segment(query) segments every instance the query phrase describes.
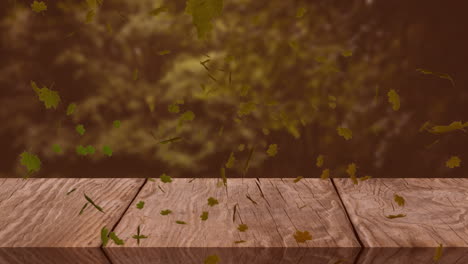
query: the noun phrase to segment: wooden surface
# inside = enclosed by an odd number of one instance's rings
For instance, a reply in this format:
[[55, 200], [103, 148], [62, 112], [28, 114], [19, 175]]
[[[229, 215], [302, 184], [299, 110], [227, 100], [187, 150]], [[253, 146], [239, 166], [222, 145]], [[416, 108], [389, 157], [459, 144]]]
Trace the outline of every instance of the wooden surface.
[[[134, 263], [202, 263], [206, 256], [215, 254], [223, 259], [222, 263], [246, 263], [266, 263], [284, 261], [280, 263], [326, 263], [343, 259], [353, 260], [359, 251], [359, 244], [346, 217], [338, 197], [330, 181], [318, 179], [304, 179], [295, 184], [292, 179], [270, 179], [228, 179], [227, 188], [217, 186], [217, 179], [197, 179], [192, 181], [188, 179], [174, 179], [172, 183], [147, 182], [117, 227], [115, 231], [126, 243], [124, 247], [110, 243], [105, 249], [113, 263], [125, 263], [130, 260]], [[293, 236], [297, 230], [310, 232], [313, 238], [305, 243], [297, 243]], [[142, 234], [147, 235], [148, 239], [142, 239], [139, 247], [136, 240], [132, 238], [140, 224]], [[209, 196], [218, 199], [219, 204], [211, 207], [206, 203]], [[238, 232], [237, 227], [242, 223], [248, 225], [249, 229], [245, 232]], [[209, 212], [208, 221], [201, 221], [200, 216], [204, 210]], [[160, 210], [171, 209], [173, 214], [166, 216], [161, 215]], [[145, 201], [145, 207], [141, 209], [136, 208], [135, 204], [140, 201]], [[186, 221], [186, 225], [175, 224], [177, 220]], [[245, 243], [235, 244], [240, 240], [245, 240]], [[248, 199], [247, 194], [257, 204]], [[234, 218], [234, 208], [236, 204], [236, 213]], [[164, 262], [155, 261], [159, 259]]]
[[[334, 179], [339, 193], [342, 198], [359, 237], [366, 248], [361, 255], [361, 263], [431, 263], [436, 247], [443, 245], [443, 257], [440, 263], [468, 263], [468, 179], [421, 179], [374, 179], [354, 185], [349, 179]], [[403, 207], [397, 205], [394, 200], [395, 193], [403, 197], [406, 201]], [[406, 217], [390, 219], [385, 216], [401, 214], [406, 214]]]
[[[143, 179], [6, 179], [0, 179], [0, 262], [11, 263], [108, 263], [100, 248], [101, 243], [100, 230], [104, 225], [111, 229], [118, 221], [144, 181]], [[84, 192], [97, 204], [103, 208], [105, 213], [101, 213], [90, 205], [79, 217], [79, 212], [85, 203]], [[66, 193], [76, 187], [74, 192], [68, 194]], [[63, 250], [58, 248], [68, 248]]]

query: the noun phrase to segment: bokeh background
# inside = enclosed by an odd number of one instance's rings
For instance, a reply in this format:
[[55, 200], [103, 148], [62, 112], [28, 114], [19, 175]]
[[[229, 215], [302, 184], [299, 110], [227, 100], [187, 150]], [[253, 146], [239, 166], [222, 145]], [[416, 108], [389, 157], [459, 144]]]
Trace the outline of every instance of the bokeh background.
[[[461, 130], [437, 136], [421, 128], [427, 121], [434, 125], [447, 125], [454, 121], [468, 122], [468, 21], [466, 1], [348, 0], [293, 1], [271, 0], [224, 0], [223, 14], [213, 20], [213, 29], [206, 39], [199, 39], [191, 16], [185, 12], [185, 1], [127, 0], [105, 0], [95, 10], [95, 18], [86, 21], [90, 8], [85, 1], [44, 1], [48, 8], [39, 14], [31, 10], [32, 1], [4, 0], [0, 4], [0, 177], [23, 177], [26, 170], [19, 162], [22, 151], [34, 152], [42, 161], [41, 170], [31, 177], [157, 177], [163, 173], [176, 177], [217, 177], [232, 152], [236, 159], [233, 168], [226, 168], [226, 177], [319, 177], [323, 168], [330, 168], [330, 177], [346, 177], [346, 166], [353, 162], [358, 166], [357, 176], [390, 177], [467, 177], [468, 134]], [[57, 109], [46, 109], [30, 85], [30, 80], [57, 91], [62, 99]], [[400, 95], [401, 106], [398, 111], [393, 110], [387, 95], [392, 88]], [[80, 156], [74, 151], [78, 145], [93, 145], [97, 151], [94, 155]], [[418, 68], [448, 74], [454, 81], [417, 72]], [[444, 164], [452, 155], [462, 159], [461, 167], [450, 169]], [[347, 140], [337, 134], [337, 127], [347, 127], [353, 131], [353, 139]], [[270, 144], [278, 144], [278, 153], [272, 157], [266, 153]], [[195, 114], [193, 121], [179, 121], [186, 110]], [[76, 112], [70, 116], [65, 115], [69, 103], [77, 103]], [[112, 157], [105, 156], [101, 150], [105, 144], [113, 149]], [[86, 132], [82, 137], [75, 130], [77, 124], [84, 124]], [[322, 169], [316, 166], [317, 155], [325, 156]], [[175, 137], [182, 139], [165, 145], [159, 141]], [[168, 10], [155, 15], [150, 12], [160, 6]], [[253, 148], [247, 174], [242, 171]], [[54, 153], [53, 144], [59, 144], [64, 152]], [[113, 127], [113, 120], [121, 120], [121, 128]], [[178, 103], [179, 113], [174, 108], [173, 103]]]

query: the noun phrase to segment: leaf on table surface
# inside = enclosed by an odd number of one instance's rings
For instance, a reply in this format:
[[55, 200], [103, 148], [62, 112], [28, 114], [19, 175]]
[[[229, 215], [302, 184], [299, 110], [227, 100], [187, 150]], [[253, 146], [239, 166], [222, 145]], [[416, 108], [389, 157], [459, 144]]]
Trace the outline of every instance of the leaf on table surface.
[[98, 205], [89, 197], [85, 194], [84, 195], [85, 199], [99, 211], [103, 213], [104, 213], [103, 208]]
[[172, 178], [166, 174], [164, 172], [161, 176], [160, 174], [160, 180], [164, 183], [168, 183], [172, 182]]
[[248, 230], [248, 226], [245, 224], [238, 224], [240, 225], [236, 228], [241, 232], [244, 232]]
[[303, 176], [299, 176], [297, 177], [292, 181], [295, 183], [296, 183], [303, 179], [304, 177]]
[[110, 157], [112, 156], [113, 152], [111, 148], [109, 146], [105, 145], [102, 150], [104, 154]]
[[163, 215], [168, 215], [172, 213], [172, 211], [168, 209], [160, 211], [160, 214]]
[[137, 208], [139, 209], [143, 209], [145, 204], [145, 202], [143, 201], [139, 201], [136, 205]]
[[101, 237], [102, 245], [104, 248], [107, 244], [109, 240], [109, 230], [104, 226], [101, 230]]
[[206, 221], [208, 218], [209, 213], [207, 211], [203, 211], [201, 215], [200, 216], [200, 217], [202, 221]]
[[212, 197], [209, 197], [207, 201], [208, 201], [208, 205], [211, 206], [217, 205], [219, 204], [218, 200]]
[[117, 236], [114, 232], [111, 232], [109, 235], [110, 239], [112, 239], [116, 245], [124, 245], [124, 241]]
[[294, 235], [295, 240], [299, 243], [304, 243], [309, 240], [312, 240], [312, 237], [308, 231], [300, 231], [298, 229]]
[[225, 165], [227, 169], [228, 168], [232, 168], [233, 167], [236, 160], [235, 155], [234, 157], [234, 152], [231, 152], [229, 157], [228, 160]]
[[76, 112], [77, 105], [74, 103], [70, 103], [67, 107], [66, 115], [69, 116], [73, 114], [74, 114], [75, 110]]
[[394, 201], [400, 206], [405, 206], [405, 199], [401, 196], [397, 195], [399, 194], [394, 194]]
[[386, 216], [387, 218], [392, 219], [406, 217], [406, 214], [398, 214], [396, 215], [390, 215]]

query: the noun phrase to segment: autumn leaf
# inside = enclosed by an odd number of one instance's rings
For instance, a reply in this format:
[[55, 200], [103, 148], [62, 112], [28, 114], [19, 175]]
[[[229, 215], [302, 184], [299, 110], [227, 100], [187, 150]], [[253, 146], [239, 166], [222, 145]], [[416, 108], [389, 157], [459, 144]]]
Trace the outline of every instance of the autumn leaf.
[[426, 75], [431, 75], [436, 76], [442, 79], [446, 79], [450, 81], [453, 87], [455, 87], [455, 84], [453, 78], [449, 75], [445, 73], [432, 72], [432, 71], [427, 70], [419, 68], [415, 70], [416, 71]]
[[169, 50], [161, 50], [163, 51], [159, 51], [158, 54], [159, 55], [161, 56], [166, 55], [171, 53], [171, 51]]
[[179, 224], [183, 225], [187, 224], [187, 223], [183, 221], [177, 220], [176, 223]]
[[103, 146], [103, 149], [102, 150], [104, 154], [110, 157], [111, 157], [113, 153], [112, 149], [108, 146]]
[[208, 35], [212, 30], [213, 26], [212, 23], [215, 18], [220, 16], [222, 12], [223, 8], [223, 0], [188, 0], [186, 3], [186, 7], [185, 12], [192, 16], [192, 22], [197, 30], [199, 40], [200, 39], [206, 39]]
[[234, 241], [235, 244], [238, 244], [248, 242], [244, 240], [237, 240], [239, 241]]
[[85, 23], [87, 23], [88, 24], [93, 22], [94, 20], [95, 15], [95, 11], [93, 10], [89, 10], [86, 15], [86, 18]]
[[464, 127], [468, 127], [468, 122], [463, 123], [460, 121], [455, 121], [450, 124], [445, 126], [444, 125], [434, 126], [428, 131], [435, 134], [439, 134], [446, 133], [458, 130], [460, 130], [464, 131]]
[[238, 151], [242, 152], [245, 148], [245, 144], [240, 144], [237, 149], [238, 149]]
[[119, 238], [114, 232], [111, 232], [109, 235], [110, 239], [112, 239], [116, 245], [124, 245], [124, 241]]
[[113, 124], [114, 128], [120, 128], [121, 124], [121, 121], [120, 120], [117, 120], [113, 121]]
[[391, 215], [385, 216], [390, 219], [399, 218], [406, 217], [406, 214], [399, 214], [395, 215]]
[[303, 176], [299, 176], [297, 177], [292, 181], [295, 183], [296, 183], [303, 179]]
[[21, 158], [20, 163], [21, 161], [21, 165], [25, 166], [27, 169], [28, 173], [32, 173], [37, 172], [40, 170], [41, 166], [41, 161], [38, 157], [37, 155], [27, 152], [23, 152], [20, 156]]
[[168, 214], [172, 213], [172, 211], [168, 209], [160, 211], [160, 214], [163, 215], [170, 215]]
[[47, 88], [48, 87], [39, 88], [34, 81], [30, 81], [31, 86], [39, 98], [40, 101], [44, 103], [46, 109], [52, 108], [56, 109], [58, 105], [61, 100], [59, 95], [58, 92]]
[[446, 165], [449, 169], [450, 168], [460, 167], [461, 159], [457, 156], [453, 156], [449, 158], [450, 159], [446, 161]]
[[218, 264], [220, 262], [220, 258], [216, 255], [211, 255], [209, 256], [205, 259], [204, 264]]
[[75, 128], [76, 132], [82, 136], [83, 135], [84, 135], [86, 130], [85, 129], [83, 125], [81, 124], [77, 125]]
[[323, 166], [324, 162], [324, 157], [323, 155], [319, 155], [317, 158], [316, 162], [316, 166], [320, 168], [321, 167]]
[[231, 152], [229, 157], [228, 160], [225, 165], [227, 169], [228, 168], [232, 168], [233, 167], [236, 160], [236, 159], [233, 152]]
[[349, 175], [352, 180], [354, 184], [358, 184], [357, 178], [356, 175], [357, 167], [355, 163], [350, 163], [352, 164], [349, 164], [346, 171], [348, 175]]
[[329, 178], [330, 176], [330, 170], [328, 169], [324, 169], [322, 172], [321, 177], [320, 175], [321, 179], [325, 180]]
[[161, 181], [164, 183], [168, 183], [172, 182], [172, 178], [164, 173], [160, 176]]
[[345, 50], [341, 52], [341, 55], [345, 57], [349, 57], [353, 55], [353, 52], [350, 50]]
[[31, 8], [34, 12], [39, 13], [47, 10], [47, 8], [46, 4], [42, 1], [35, 1], [31, 4]]
[[77, 106], [75, 103], [70, 103], [67, 108], [66, 115], [68, 116], [72, 115], [75, 111]]
[[397, 194], [394, 194], [394, 201], [400, 206], [404, 206], [405, 204], [405, 199]]
[[267, 154], [271, 157], [275, 156], [276, 155], [278, 151], [278, 147], [277, 144], [270, 144], [266, 152], [267, 152]]
[[295, 240], [299, 243], [304, 243], [308, 240], [312, 240], [312, 236], [310, 235], [308, 231], [303, 231], [303, 232], [298, 230], [294, 235]]
[[219, 204], [218, 200], [212, 197], [209, 197], [208, 200], [208, 204], [209, 206], [213, 206]]
[[360, 181], [364, 181], [368, 180], [372, 178], [372, 176], [367, 176], [369, 175], [359, 178]]
[[298, 7], [296, 14], [296, 18], [302, 18], [305, 14], [307, 11], [304, 7], [300, 7], [299, 9]]
[[109, 230], [105, 227], [104, 226], [101, 230], [101, 237], [102, 245], [104, 248], [107, 244], [109, 240]]
[[178, 104], [174, 103], [172, 105], [171, 103], [168, 107], [168, 111], [171, 113], [178, 113], [180, 112], [180, 108]]
[[145, 202], [143, 201], [139, 201], [136, 205], [137, 208], [139, 209], [143, 209], [145, 204]]
[[62, 148], [59, 146], [61, 145], [55, 144], [52, 146], [52, 148], [55, 153], [60, 153], [58, 154], [62, 153]]
[[239, 117], [242, 117], [251, 114], [256, 108], [256, 103], [252, 101], [250, 102], [243, 102], [239, 104], [239, 107], [237, 113]]
[[157, 8], [156, 8], [152, 10], [151, 10], [149, 14], [154, 17], [164, 12], [167, 12], [168, 10], [168, 8], [164, 6], [162, 6]]
[[335, 109], [337, 105], [336, 101], [337, 101], [336, 97], [332, 95], [329, 95], [328, 98], [328, 104], [329, 108], [334, 109]]
[[202, 221], [206, 221], [208, 218], [208, 212], [207, 211], [203, 211], [201, 215], [200, 216], [200, 217]]
[[396, 91], [392, 89], [387, 93], [388, 97], [388, 102], [392, 104], [392, 107], [394, 111], [396, 111], [400, 109], [400, 98]]
[[248, 230], [248, 226], [245, 224], [240, 224], [237, 228], [240, 232], [244, 232]]
[[442, 255], [443, 246], [444, 245], [440, 244], [439, 245], [436, 249], [435, 252], [435, 256], [434, 254], [433, 259], [436, 263], [437, 262], [441, 259]]
[[348, 128], [342, 127], [338, 127], [337, 129], [338, 135], [342, 136], [346, 140], [348, 140], [352, 138], [352, 131]]

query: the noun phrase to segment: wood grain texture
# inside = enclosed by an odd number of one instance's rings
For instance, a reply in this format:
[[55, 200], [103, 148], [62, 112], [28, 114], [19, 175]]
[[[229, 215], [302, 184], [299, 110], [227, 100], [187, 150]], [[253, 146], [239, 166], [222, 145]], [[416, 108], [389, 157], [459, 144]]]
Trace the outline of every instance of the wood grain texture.
[[[417, 247], [434, 248], [441, 244], [445, 247], [451, 247], [468, 248], [468, 179], [449, 179], [445, 178], [421, 179], [414, 179], [374, 179], [354, 185], [349, 179], [334, 179], [340, 195], [361, 240], [365, 247], [381, 247], [385, 248], [398, 247]], [[405, 198], [407, 204], [402, 208], [395, 203], [393, 197], [395, 193]], [[391, 219], [384, 217], [388, 215], [395, 215], [400, 213], [408, 215], [406, 217]]]
[[[398, 247], [389, 247], [387, 248], [363, 248], [356, 263], [359, 264], [390, 264], [413, 263], [426, 263], [430, 264], [434, 263], [433, 258], [435, 254], [435, 248]], [[437, 264], [464, 264], [468, 263], [468, 248], [443, 248], [441, 257]]]
[[[143, 183], [145, 179], [4, 179], [0, 179], [0, 232], [0, 259], [9, 259], [8, 263], [25, 263], [24, 258], [35, 259], [26, 263], [108, 263], [99, 247], [101, 246], [100, 231], [103, 226], [111, 228], [116, 224]], [[93, 207], [89, 205], [82, 215], [78, 215], [85, 202], [84, 193], [93, 199], [95, 203], [102, 207], [105, 213], [101, 213]], [[74, 192], [68, 194], [66, 193], [76, 187]], [[20, 256], [13, 256], [16, 251]], [[59, 248], [67, 248], [67, 250], [59, 250]], [[74, 251], [70, 248], [78, 248]]]
[[[304, 179], [295, 184], [292, 179], [268, 179], [228, 179], [227, 188], [217, 186], [217, 179], [197, 179], [192, 181], [188, 179], [175, 179], [172, 183], [164, 184], [160, 182], [147, 182], [135, 201], [145, 201], [145, 207], [141, 210], [132, 205], [120, 222], [115, 231], [122, 238], [126, 240], [125, 248], [112, 243], [105, 249], [114, 263], [124, 263], [130, 260], [134, 263], [202, 263], [207, 255], [218, 254], [224, 263], [326, 263], [340, 259], [353, 259], [359, 251], [359, 243], [355, 237], [331, 182], [318, 179]], [[297, 230], [310, 232], [313, 238], [305, 243], [297, 243], [293, 235]], [[140, 247], [132, 237], [140, 224], [142, 234], [150, 236], [141, 240]], [[206, 203], [209, 196], [218, 199], [219, 204], [211, 207]], [[241, 222], [250, 228], [245, 232], [240, 232], [236, 229]], [[208, 221], [201, 221], [200, 216], [204, 210], [209, 212]], [[173, 214], [166, 216], [161, 215], [160, 210], [171, 209]], [[175, 224], [177, 220], [186, 221], [186, 225]], [[235, 244], [240, 240], [245, 240], [245, 243]], [[156, 257], [163, 260], [154, 262]], [[168, 250], [175, 253], [169, 255]], [[164, 193], [158, 186], [163, 187]], [[254, 201], [248, 200], [247, 195]]]

